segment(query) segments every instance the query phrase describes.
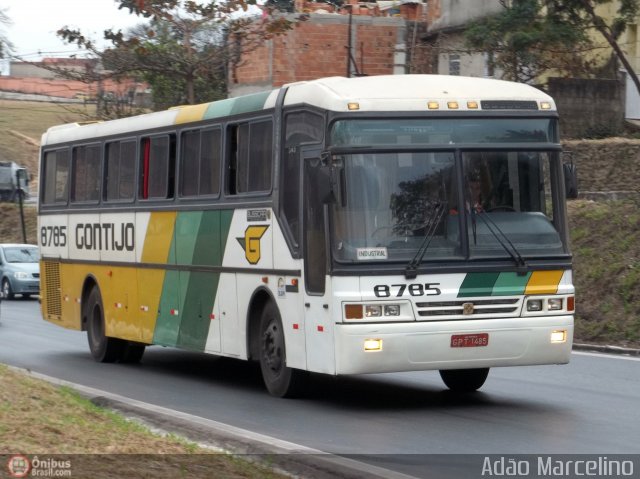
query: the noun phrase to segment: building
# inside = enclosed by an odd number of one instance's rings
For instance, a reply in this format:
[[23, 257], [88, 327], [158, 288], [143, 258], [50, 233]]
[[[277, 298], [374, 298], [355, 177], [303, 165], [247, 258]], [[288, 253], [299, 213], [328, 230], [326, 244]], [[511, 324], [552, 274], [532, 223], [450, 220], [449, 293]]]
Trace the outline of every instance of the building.
[[45, 58], [40, 62], [26, 62], [14, 61], [10, 62], [9, 76], [0, 76], [0, 91], [33, 95], [38, 95], [63, 101], [95, 101], [99, 95], [111, 99], [117, 99], [138, 105], [143, 105], [148, 102], [148, 86], [132, 79], [116, 81], [108, 78], [90, 83], [61, 78], [54, 70], [58, 68], [83, 74], [94, 70], [97, 76], [104, 72], [95, 60], [71, 58]]
[[297, 14], [306, 14], [305, 21], [296, 22], [290, 31], [266, 41], [258, 47], [241, 52], [230, 65], [228, 88], [231, 96], [269, 89], [288, 83], [330, 76], [350, 76], [417, 73], [424, 63], [420, 58], [419, 31], [426, 29], [427, 19], [427, 5], [419, 0], [364, 2], [353, 0], [337, 11], [333, 5], [297, 0], [295, 6]]

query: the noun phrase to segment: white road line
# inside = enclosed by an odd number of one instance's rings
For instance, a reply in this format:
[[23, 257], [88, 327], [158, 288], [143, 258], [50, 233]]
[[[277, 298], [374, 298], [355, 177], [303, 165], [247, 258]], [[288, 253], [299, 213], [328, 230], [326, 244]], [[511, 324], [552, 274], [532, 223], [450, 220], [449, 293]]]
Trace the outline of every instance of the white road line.
[[615, 359], [635, 361], [640, 361], [640, 357], [635, 357], [623, 355], [594, 352], [578, 351], [573, 351], [572, 354], [576, 355], [589, 356], [608, 359]]

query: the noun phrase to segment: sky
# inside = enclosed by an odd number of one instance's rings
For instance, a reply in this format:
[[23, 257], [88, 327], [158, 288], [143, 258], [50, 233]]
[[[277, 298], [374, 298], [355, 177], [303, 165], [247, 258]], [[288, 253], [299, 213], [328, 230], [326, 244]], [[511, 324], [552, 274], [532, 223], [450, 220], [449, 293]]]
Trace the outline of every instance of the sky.
[[105, 46], [104, 42], [100, 43], [104, 29], [124, 30], [137, 24], [142, 23], [143, 19], [132, 14], [126, 9], [118, 10], [119, 3], [114, 0], [0, 0], [0, 7], [13, 23], [11, 26], [0, 25], [2, 30], [14, 46], [14, 54], [25, 60], [38, 62], [43, 56], [52, 57], [64, 57], [82, 52], [75, 46], [66, 44], [56, 36], [56, 31], [65, 26], [79, 29], [85, 36], [97, 42], [101, 46]]

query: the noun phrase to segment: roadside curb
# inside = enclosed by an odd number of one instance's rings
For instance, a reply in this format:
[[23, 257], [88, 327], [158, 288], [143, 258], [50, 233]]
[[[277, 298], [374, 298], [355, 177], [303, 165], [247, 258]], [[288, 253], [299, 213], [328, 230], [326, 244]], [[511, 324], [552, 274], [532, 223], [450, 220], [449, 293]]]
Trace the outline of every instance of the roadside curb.
[[587, 344], [573, 343], [573, 350], [580, 351], [584, 351], [604, 353], [611, 354], [623, 355], [636, 356], [640, 357], [640, 349], [628, 348], [616, 346], [608, 345], [601, 345]]
[[179, 435], [201, 446], [212, 450], [216, 453], [237, 455], [248, 461], [260, 464], [282, 474], [297, 478], [334, 479], [417, 479], [411, 476], [355, 460], [314, 449], [201, 417], [169, 409], [56, 378], [21, 368], [8, 366], [10, 369], [56, 385], [70, 387], [99, 407], [113, 410], [128, 418], [142, 423], [157, 433], [169, 433]]

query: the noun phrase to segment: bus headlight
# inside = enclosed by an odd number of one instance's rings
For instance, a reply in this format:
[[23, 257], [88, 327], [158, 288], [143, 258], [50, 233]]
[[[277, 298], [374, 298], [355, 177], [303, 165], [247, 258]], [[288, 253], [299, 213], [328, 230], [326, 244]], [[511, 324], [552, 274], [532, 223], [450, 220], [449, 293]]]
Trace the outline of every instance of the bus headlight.
[[380, 305], [366, 305], [365, 308], [365, 317], [369, 318], [370, 317], [381, 317], [382, 315], [382, 306]]
[[343, 305], [343, 320], [347, 322], [361, 322], [374, 321], [378, 322], [391, 321], [411, 321], [415, 320], [411, 306], [408, 302], [398, 302], [387, 304], [382, 301], [377, 303], [348, 303]]
[[529, 299], [527, 302], [527, 311], [530, 312], [535, 312], [542, 311], [542, 305], [543, 303], [541, 299]]
[[400, 305], [393, 304], [395, 305], [385, 305], [384, 308], [384, 312], [385, 316], [399, 316], [400, 314]]
[[551, 311], [558, 311], [563, 309], [563, 302], [562, 298], [549, 298], [548, 301], [548, 310]]

